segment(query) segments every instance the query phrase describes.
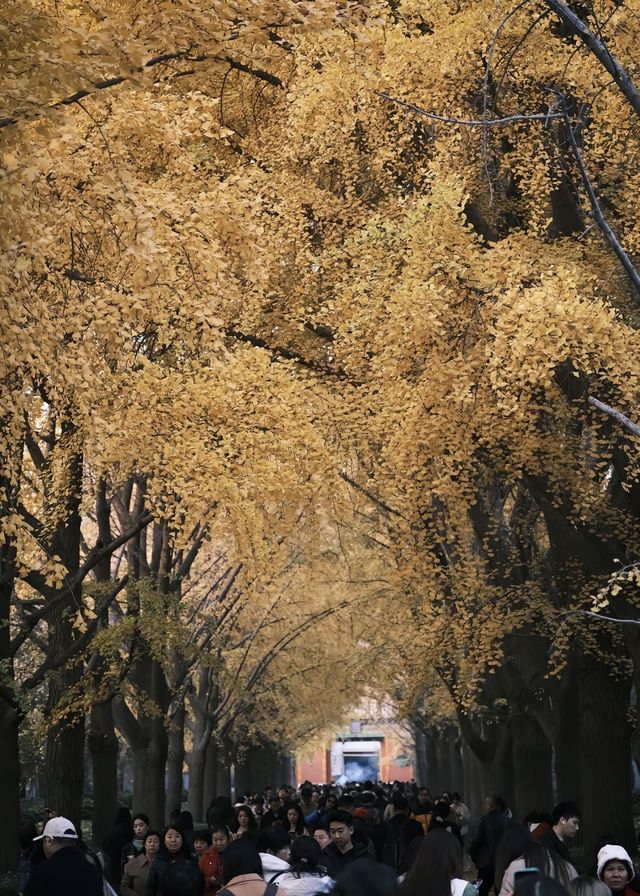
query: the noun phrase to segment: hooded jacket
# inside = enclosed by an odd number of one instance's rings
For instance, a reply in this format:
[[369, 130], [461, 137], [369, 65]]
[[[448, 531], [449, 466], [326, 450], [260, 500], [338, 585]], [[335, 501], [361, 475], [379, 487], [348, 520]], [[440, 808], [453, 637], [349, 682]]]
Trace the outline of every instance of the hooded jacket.
[[282, 859], [277, 856], [270, 853], [260, 853], [260, 858], [262, 862], [263, 873], [262, 876], [266, 883], [270, 882], [273, 877], [281, 872], [286, 872], [290, 870], [290, 865]]

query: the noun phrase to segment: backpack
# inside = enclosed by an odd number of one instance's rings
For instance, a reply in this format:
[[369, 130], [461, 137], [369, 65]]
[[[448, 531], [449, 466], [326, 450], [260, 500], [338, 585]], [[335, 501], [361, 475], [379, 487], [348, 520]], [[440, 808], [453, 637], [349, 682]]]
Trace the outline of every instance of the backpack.
[[389, 866], [397, 873], [399, 873], [404, 860], [406, 849], [406, 844], [404, 835], [403, 824], [387, 822], [386, 827], [386, 837], [382, 852], [382, 863]]

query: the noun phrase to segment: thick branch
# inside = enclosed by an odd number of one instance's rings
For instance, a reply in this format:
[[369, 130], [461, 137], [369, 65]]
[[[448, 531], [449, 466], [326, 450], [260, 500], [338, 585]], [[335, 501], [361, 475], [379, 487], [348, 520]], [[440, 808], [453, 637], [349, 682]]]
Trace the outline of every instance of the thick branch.
[[[118, 76], [93, 83], [89, 88], [82, 89], [56, 102], [50, 104], [30, 116], [24, 113], [0, 118], [0, 129], [16, 124], [21, 119], [37, 119], [45, 116], [48, 110], [75, 104], [97, 92], [119, 85], [131, 79], [134, 75], [141, 74], [158, 65], [168, 62], [182, 59], [199, 62], [210, 60], [212, 61], [225, 62], [234, 68], [266, 82], [274, 86], [283, 87], [283, 82], [276, 76], [262, 69], [257, 69], [226, 56], [209, 56], [205, 53], [193, 57], [192, 50], [184, 50], [171, 53], [166, 53], [150, 59], [142, 65], [135, 67], [132, 74]], [[82, 276], [72, 276], [78, 272], [64, 272], [73, 279], [89, 282]]]
[[545, 0], [547, 6], [559, 16], [570, 29], [588, 48], [611, 76], [636, 113], [640, 114], [640, 94], [633, 83], [628, 72], [613, 56], [607, 46], [594, 35], [580, 18], [569, 7], [563, 0]]
[[626, 416], [609, 405], [590, 395], [588, 401], [589, 405], [607, 414], [618, 423], [636, 436], [640, 436], [640, 427], [634, 423]]
[[601, 207], [583, 161], [570, 120], [566, 105], [566, 98], [562, 97], [565, 122], [570, 144], [583, 184], [591, 205], [593, 217], [607, 240], [620, 260], [636, 291], [640, 293], [640, 274], [605, 218]]
[[60, 668], [82, 652], [92, 639], [100, 623], [100, 618], [117, 596], [128, 583], [128, 576], [125, 576], [121, 581], [117, 583], [111, 593], [101, 603], [96, 609], [95, 617], [80, 636], [76, 638], [62, 656], [55, 658], [51, 652], [44, 660], [36, 672], [21, 685], [25, 692], [31, 690], [42, 682], [50, 670]]

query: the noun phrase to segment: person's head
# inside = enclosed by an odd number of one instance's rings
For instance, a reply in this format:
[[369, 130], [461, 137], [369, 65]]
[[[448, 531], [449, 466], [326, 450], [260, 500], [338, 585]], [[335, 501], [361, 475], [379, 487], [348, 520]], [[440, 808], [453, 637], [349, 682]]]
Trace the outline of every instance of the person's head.
[[200, 829], [193, 832], [193, 850], [199, 859], [207, 850], [211, 845], [211, 835], [207, 829]]
[[246, 830], [257, 828], [257, 823], [254, 814], [249, 805], [243, 804], [236, 808], [236, 818], [239, 829]]
[[451, 878], [462, 878], [462, 849], [457, 838], [442, 827], [429, 832], [421, 842], [413, 864], [406, 877], [401, 890], [403, 896], [451, 896]]
[[231, 837], [230, 832], [226, 825], [220, 824], [212, 826], [211, 833], [211, 843], [214, 849], [219, 853], [221, 853], [225, 851], [231, 841]]
[[42, 840], [44, 856], [48, 859], [61, 849], [79, 843], [79, 838], [75, 826], [70, 820], [60, 816], [49, 819], [45, 826], [42, 835], [33, 838], [34, 842]]
[[240, 875], [255, 874], [262, 876], [263, 871], [262, 864], [258, 850], [255, 845], [245, 838], [241, 838], [230, 843], [221, 856], [222, 874], [223, 879], [226, 885], [234, 878]]
[[300, 835], [304, 829], [304, 818], [301, 811], [297, 805], [293, 804], [288, 804], [286, 808], [287, 829], [290, 831], [294, 831]]
[[397, 876], [393, 869], [364, 857], [349, 863], [343, 871], [339, 874], [334, 888], [331, 892], [333, 896], [396, 896], [399, 891]]
[[279, 796], [276, 794], [272, 794], [269, 800], [269, 808], [271, 812], [275, 815], [277, 815], [282, 807], [283, 803]]
[[276, 828], [272, 827], [260, 831], [257, 841], [258, 852], [267, 853], [276, 856], [286, 862], [289, 862], [290, 852], [290, 841], [288, 832], [281, 828]]
[[307, 785], [303, 785], [300, 790], [300, 796], [303, 801], [308, 804], [311, 800], [313, 795], [313, 788]]
[[130, 810], [126, 807], [122, 806], [118, 808], [114, 822], [114, 827], [122, 827], [130, 829], [132, 824], [132, 819]]
[[188, 855], [189, 851], [185, 843], [182, 830], [174, 824], [170, 824], [164, 829], [161, 840], [163, 852], [170, 857], [174, 857], [183, 854]]
[[391, 805], [393, 810], [393, 814], [409, 814], [410, 808], [407, 798], [401, 793], [398, 792], [393, 794], [391, 801]]
[[136, 813], [133, 818], [133, 834], [136, 839], [143, 839], [149, 827], [150, 823], [149, 817], [144, 813]]
[[327, 794], [325, 801], [325, 806], [326, 810], [330, 812], [336, 810], [338, 806], [338, 802], [337, 797], [333, 794]]
[[352, 815], [348, 812], [343, 810], [336, 810], [329, 815], [329, 831], [331, 840], [341, 852], [346, 852], [352, 847], [352, 836], [354, 831]]
[[506, 809], [506, 804], [504, 800], [501, 796], [492, 793], [486, 796], [484, 804], [486, 813], [493, 811], [504, 812]]
[[281, 801], [284, 802], [288, 799], [288, 791], [287, 786], [283, 785], [278, 788], [277, 794]]
[[495, 856], [495, 880], [501, 882], [506, 869], [512, 861], [521, 857], [525, 858], [526, 867], [537, 867], [543, 874], [547, 874], [549, 870], [546, 850], [532, 837], [528, 829], [516, 823], [509, 823], [497, 845]]
[[597, 855], [597, 875], [600, 880], [609, 887], [613, 894], [622, 892], [635, 874], [630, 856], [623, 847], [612, 844], [607, 844], [600, 849]]
[[573, 838], [579, 829], [580, 815], [580, 811], [576, 802], [559, 802], [554, 808], [551, 815], [553, 828], [556, 834], [562, 839]]
[[158, 855], [161, 845], [161, 836], [159, 832], [149, 828], [146, 832], [143, 839], [143, 849], [145, 854], [152, 860]]
[[431, 797], [429, 791], [426, 787], [422, 787], [418, 789], [417, 800], [418, 804], [422, 807], [430, 807], [432, 802]]
[[611, 896], [611, 891], [607, 885], [602, 881], [586, 875], [579, 875], [571, 880], [567, 886], [570, 896]]
[[316, 827], [313, 833], [313, 837], [320, 846], [323, 849], [331, 843], [331, 837], [329, 832], [328, 827]]
[[322, 866], [322, 849], [315, 839], [309, 836], [302, 835], [294, 840], [291, 847], [290, 863], [293, 872], [298, 876], [303, 873], [320, 874], [324, 873], [324, 868], [321, 872], [318, 868]]
[[182, 831], [192, 831], [194, 827], [193, 817], [190, 811], [186, 810], [180, 812], [178, 819], [178, 823]]
[[354, 806], [354, 797], [349, 794], [343, 794], [340, 798], [338, 802], [338, 809], [352, 813]]

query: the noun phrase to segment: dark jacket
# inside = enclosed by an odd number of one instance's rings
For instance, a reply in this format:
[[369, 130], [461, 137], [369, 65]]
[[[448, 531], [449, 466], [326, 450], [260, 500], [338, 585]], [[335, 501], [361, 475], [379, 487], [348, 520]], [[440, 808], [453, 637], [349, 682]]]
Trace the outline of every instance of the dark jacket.
[[193, 869], [193, 877], [199, 887], [199, 892], [204, 894], [205, 890], [204, 883], [204, 878], [194, 857], [181, 854], [176, 858], [170, 861], [165, 857], [160, 857], [156, 858], [152, 865], [147, 879], [146, 890], [146, 896], [162, 896], [163, 890], [163, 877], [171, 866], [181, 863], [185, 863], [189, 868]]
[[352, 849], [343, 854], [334, 843], [329, 844], [323, 851], [322, 861], [327, 868], [329, 875], [335, 879], [346, 866], [358, 859], [370, 859], [367, 847], [360, 843], [353, 843]]
[[553, 854], [559, 855], [564, 861], [571, 863], [571, 855], [564, 841], [560, 839], [552, 828], [540, 838], [540, 842]]
[[396, 813], [385, 823], [385, 842], [382, 855], [383, 863], [394, 869], [397, 874], [405, 873], [408, 869], [404, 862], [409, 844], [418, 837], [421, 841], [424, 833], [421, 823], [403, 813]]
[[103, 879], [101, 873], [74, 844], [60, 849], [47, 860], [34, 868], [24, 891], [24, 896], [94, 896], [103, 896]]
[[477, 834], [470, 847], [470, 855], [478, 870], [494, 868], [496, 850], [499, 842], [508, 824], [508, 819], [506, 815], [494, 809], [483, 816], [479, 824]]

